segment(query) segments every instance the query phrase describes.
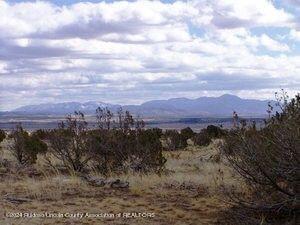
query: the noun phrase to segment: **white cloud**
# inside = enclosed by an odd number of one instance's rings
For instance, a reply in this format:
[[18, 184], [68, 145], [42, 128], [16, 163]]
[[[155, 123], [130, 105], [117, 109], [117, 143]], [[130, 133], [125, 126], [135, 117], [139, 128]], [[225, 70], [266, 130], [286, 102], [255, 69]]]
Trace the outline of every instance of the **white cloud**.
[[7, 63], [6, 62], [2, 62], [0, 59], [0, 74], [4, 73], [2, 74], [7, 73], [7, 68], [6, 70], [7, 66]]
[[276, 8], [271, 0], [261, 0], [257, 1], [249, 0], [224, 0], [220, 1], [216, 0], [195, 0], [194, 3], [195, 6], [200, 9], [204, 6], [209, 8], [212, 10], [205, 10], [210, 16], [210, 23], [217, 27], [222, 28], [252, 27], [263, 26], [268, 26], [281, 27], [292, 26], [294, 16], [283, 9]]
[[275, 51], [285, 52], [286, 51], [290, 51], [290, 49], [288, 45], [284, 43], [280, 43], [274, 40], [267, 35], [265, 34], [263, 34], [260, 38], [261, 45], [262, 45], [268, 49], [268, 50]]
[[110, 4], [103, 2], [97, 4], [87, 3], [78, 3], [70, 6], [58, 7], [46, 2], [31, 2], [16, 4], [12, 4], [2, 1], [0, 7], [0, 25], [1, 35], [5, 37], [12, 37], [37, 36], [51, 38], [81, 37], [86, 38], [92, 38], [104, 35], [117, 33], [133, 35], [137, 33], [146, 33], [149, 28], [149, 32], [157, 32], [156, 27], [168, 24], [165, 28], [169, 30], [179, 28], [171, 25], [182, 21], [186, 18], [197, 15], [197, 10], [188, 4], [181, 2], [177, 2], [173, 4], [164, 4], [158, 1], [139, 1], [130, 3], [125, 1], [117, 2]]
[[294, 29], [292, 29], [289, 34], [290, 39], [300, 42], [300, 31], [298, 31]]
[[[286, 39], [278, 40], [276, 31], [269, 32], [267, 28], [282, 27], [288, 30], [290, 39], [299, 40], [298, 32], [295, 26], [295, 16], [282, 8], [276, 8], [271, 0], [252, 1], [248, 0], [235, 1], [231, 0], [217, 1], [204, 0], [178, 1], [169, 4], [158, 1], [143, 1], [130, 2], [123, 1], [93, 3], [86, 2], [65, 6], [58, 6], [42, 1], [11, 4], [7, 1], [0, 1], [0, 77], [1, 97], [0, 108], [13, 107], [10, 101], [17, 105], [29, 97], [33, 102], [44, 101], [65, 101], [75, 97], [81, 100], [97, 99], [105, 96], [108, 101], [142, 101], [148, 99], [177, 96], [194, 97], [198, 94], [215, 94], [223, 91], [253, 95], [259, 98], [259, 90], [274, 90], [285, 80], [286, 88], [299, 89], [300, 60], [298, 54]], [[265, 29], [260, 33], [252, 32], [253, 28]], [[113, 93], [112, 97], [106, 94]]]

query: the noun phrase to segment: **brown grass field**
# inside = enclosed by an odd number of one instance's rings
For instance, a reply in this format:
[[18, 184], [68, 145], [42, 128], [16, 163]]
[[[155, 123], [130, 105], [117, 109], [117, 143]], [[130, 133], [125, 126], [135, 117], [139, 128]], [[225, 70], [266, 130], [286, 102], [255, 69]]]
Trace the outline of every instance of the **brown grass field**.
[[[29, 169], [14, 169], [0, 168], [0, 224], [129, 224], [152, 224], [156, 225], [171, 224], [182, 225], [187, 224], [202, 225], [206, 224], [225, 224], [219, 216], [221, 211], [228, 207], [220, 190], [220, 185], [235, 185], [238, 181], [219, 152], [220, 140], [216, 140], [207, 147], [196, 147], [190, 144], [185, 151], [164, 152], [167, 159], [165, 172], [161, 175], [153, 174], [137, 174], [132, 173], [117, 175], [112, 174], [111, 177], [117, 177], [130, 183], [129, 189], [116, 189], [109, 187], [95, 187], [88, 184], [77, 176], [73, 175], [67, 175], [60, 171], [50, 170], [43, 156], [40, 156], [36, 165]], [[13, 159], [6, 147], [7, 143], [3, 142], [0, 158], [13, 163]], [[39, 216], [28, 218], [27, 213], [41, 214], [46, 212], [54, 217], [43, 217]], [[12, 202], [9, 198], [23, 199], [25, 202]], [[79, 218], [78, 213], [83, 213], [83, 218]], [[55, 217], [60, 213], [64, 217]], [[95, 172], [94, 176], [101, 176]], [[74, 213], [78, 217], [71, 217]], [[58, 164], [61, 162], [52, 162]]]

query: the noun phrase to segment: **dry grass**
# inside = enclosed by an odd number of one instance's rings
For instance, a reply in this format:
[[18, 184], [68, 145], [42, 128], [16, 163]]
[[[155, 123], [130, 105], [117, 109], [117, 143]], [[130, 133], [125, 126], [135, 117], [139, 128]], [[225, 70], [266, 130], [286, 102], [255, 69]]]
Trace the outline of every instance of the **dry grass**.
[[[218, 140], [209, 146], [202, 148], [190, 146], [184, 151], [165, 152], [167, 160], [166, 173], [160, 175], [154, 174], [143, 175], [131, 173], [117, 176], [122, 179], [130, 182], [130, 189], [121, 190], [104, 187], [94, 187], [90, 186], [76, 176], [67, 176], [55, 171], [50, 172], [46, 161], [41, 156], [35, 166], [42, 175], [35, 178], [31, 178], [22, 174], [6, 174], [0, 184], [0, 224], [171, 224], [215, 224], [219, 209], [223, 209], [227, 206], [220, 200], [221, 196], [218, 191], [218, 187], [221, 182], [230, 185], [237, 182], [230, 169], [226, 167], [223, 161], [219, 161]], [[34, 212], [38, 213], [49, 212], [73, 213], [77, 212], [100, 213], [108, 213], [141, 212], [154, 213], [155, 217], [141, 218], [73, 218], [8, 218], [4, 216], [9, 212]], [[11, 203], [5, 200], [5, 195], [30, 199], [29, 203], [18, 204]], [[11, 156], [3, 149], [1, 157], [11, 160]], [[51, 160], [53, 164], [57, 165], [61, 162]]]

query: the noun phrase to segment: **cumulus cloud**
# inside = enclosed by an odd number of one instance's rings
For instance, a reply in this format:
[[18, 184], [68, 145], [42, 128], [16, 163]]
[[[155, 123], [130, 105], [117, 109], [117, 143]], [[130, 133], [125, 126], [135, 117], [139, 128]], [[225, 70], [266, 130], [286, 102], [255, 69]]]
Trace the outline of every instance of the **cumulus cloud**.
[[290, 39], [297, 41], [299, 41], [300, 43], [300, 31], [298, 31], [294, 29], [292, 29], [289, 34]]
[[294, 16], [283, 9], [277, 8], [274, 5], [272, 1], [266, 0], [255, 1], [251, 0], [243, 0], [239, 1], [231, 0], [225, 0], [221, 1], [213, 0], [202, 0], [198, 1], [194, 0], [194, 5], [199, 8], [200, 8], [204, 5], [211, 8], [211, 10], [206, 10], [209, 12], [211, 20], [210, 22], [215, 26], [219, 28], [229, 28], [246, 27], [269, 26], [280, 27], [291, 26]]
[[[51, 101], [77, 101], [98, 100], [121, 103], [139, 103], [149, 99], [177, 97], [200, 97], [196, 95], [214, 95], [228, 92], [254, 98], [264, 96], [270, 90], [268, 97], [272, 96], [274, 89], [282, 87], [291, 90], [299, 90], [300, 57], [296, 50], [299, 45], [299, 38], [296, 15], [268, 0], [253, 1], [249, 0], [236, 1], [232, 0], [217, 1], [205, 0], [174, 1], [174, 3], [142, 0], [138, 1], [116, 1], [109, 3], [103, 1], [98, 3], [85, 2], [67, 5], [56, 5], [48, 1], [36, 1], [16, 3], [0, 0], [0, 109], [4, 110], [27, 104]], [[286, 38], [280, 39], [275, 29], [287, 29]], [[264, 31], [257, 34], [254, 29], [260, 29]], [[295, 41], [292, 46], [287, 39]]]
[[268, 49], [272, 51], [290, 51], [290, 49], [288, 45], [284, 43], [279, 43], [278, 41], [274, 40], [267, 35], [265, 34], [263, 34], [260, 38], [261, 45], [262, 45]]
[[[0, 34], [5, 37], [34, 37], [55, 39], [72, 38], [76, 37], [87, 39], [93, 39], [108, 34], [140, 35], [149, 29], [150, 31], [158, 26], [169, 25], [165, 27], [170, 31], [175, 30], [179, 28], [171, 25], [190, 17], [197, 15], [197, 10], [188, 4], [181, 2], [177, 2], [173, 4], [164, 4], [158, 1], [151, 2], [147, 1], [127, 2], [125, 1], [110, 3], [101, 2], [96, 4], [85, 2], [63, 7], [59, 7], [47, 2], [31, 2], [16, 4], [12, 4], [2, 1], [0, 7], [0, 28], [7, 31]], [[166, 31], [162, 30], [163, 34]]]

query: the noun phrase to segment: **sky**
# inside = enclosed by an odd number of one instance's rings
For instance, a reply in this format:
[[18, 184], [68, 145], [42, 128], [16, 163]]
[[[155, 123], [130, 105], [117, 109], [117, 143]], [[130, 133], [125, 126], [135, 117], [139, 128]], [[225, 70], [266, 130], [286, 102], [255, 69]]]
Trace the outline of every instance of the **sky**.
[[74, 101], [99, 101], [122, 104], [136, 104], [155, 99], [166, 99], [180, 97], [195, 98], [203, 96], [219, 96], [226, 93], [252, 99], [273, 99], [276, 91], [283, 88], [292, 96], [300, 91], [300, 0], [194, 0], [178, 1], [174, 0], [154, 1], [139, 0], [135, 1], [90, 1], [66, 0], [44, 1], [0, 0], [0, 110], [11, 110], [18, 107], [31, 104], [50, 103]]

